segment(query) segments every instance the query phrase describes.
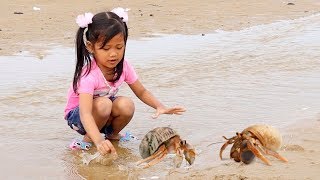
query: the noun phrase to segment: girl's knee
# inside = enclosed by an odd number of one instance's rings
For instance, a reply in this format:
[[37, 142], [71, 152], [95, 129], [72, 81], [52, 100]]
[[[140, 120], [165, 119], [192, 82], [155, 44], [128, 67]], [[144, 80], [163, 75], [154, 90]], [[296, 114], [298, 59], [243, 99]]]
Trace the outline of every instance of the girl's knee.
[[114, 112], [112, 113], [123, 116], [132, 117], [134, 113], [135, 109], [135, 107], [134, 103], [130, 98], [126, 97], [118, 97], [114, 102], [112, 111]]
[[111, 114], [112, 106], [112, 101], [108, 98], [104, 97], [101, 97], [94, 99], [93, 106], [93, 113], [94, 113], [101, 117], [107, 117]]

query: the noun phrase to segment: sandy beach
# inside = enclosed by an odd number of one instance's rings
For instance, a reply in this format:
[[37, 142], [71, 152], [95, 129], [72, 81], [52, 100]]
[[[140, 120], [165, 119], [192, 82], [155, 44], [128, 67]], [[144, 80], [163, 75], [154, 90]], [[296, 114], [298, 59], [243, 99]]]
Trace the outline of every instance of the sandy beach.
[[[129, 15], [129, 39], [137, 39], [158, 36], [158, 34], [174, 34], [199, 35], [211, 33], [218, 29], [229, 31], [235, 31], [257, 25], [309, 16], [320, 12], [320, 0], [306, 0], [302, 1], [292, 0], [288, 1], [270, 0], [245, 0], [241, 1], [235, 0], [206, 0], [197, 2], [189, 0], [165, 1], [138, 0], [130, 1], [79, 1], [75, 2], [59, 0], [54, 1], [44, 0], [16, 0], [12, 1], [6, 0], [1, 2], [0, 13], [0, 56], [11, 56], [24, 51], [28, 51], [40, 59], [47, 55], [47, 50], [54, 46], [59, 45], [73, 47], [75, 33], [78, 27], [75, 22], [76, 15], [86, 12], [98, 12], [118, 7], [130, 8]], [[253, 164], [247, 165], [233, 162], [226, 157], [230, 149], [225, 150], [225, 159], [222, 165], [203, 168], [194, 167], [188, 171], [184, 169], [172, 170], [167, 179], [315, 179], [319, 176], [320, 162], [320, 116], [312, 119], [310, 124], [299, 122], [282, 130], [284, 142], [283, 146], [279, 152], [288, 159], [288, 163], [282, 163], [271, 157], [270, 161], [278, 166], [266, 166], [257, 159]]]
[[[123, 1], [95, 1], [91, 2], [83, 1], [72, 2], [59, 0], [55, 1], [41, 0], [37, 1], [29, 0], [19, 0], [11, 1], [7, 0], [1, 2], [0, 13], [0, 37], [1, 41], [0, 48], [0, 55], [10, 55], [24, 51], [29, 51], [40, 57], [44, 55], [47, 48], [56, 44], [62, 44], [72, 47], [77, 26], [75, 22], [75, 17], [79, 14], [86, 12], [98, 12], [106, 10], [110, 10], [114, 7], [127, 7], [131, 9], [129, 16], [129, 30], [131, 39], [154, 36], [153, 33], [182, 34], [203, 34], [212, 32], [218, 29], [226, 30], [230, 31], [261, 24], [307, 16], [316, 13], [320, 11], [320, 2], [316, 0], [294, 1], [289, 1], [267, 0], [263, 1], [247, 0], [240, 2], [236, 0], [229, 1], [211, 0], [200, 1], [196, 3], [190, 0], [184, 1], [165, 1], [157, 2], [149, 0]], [[44, 47], [42, 44], [48, 44]]]

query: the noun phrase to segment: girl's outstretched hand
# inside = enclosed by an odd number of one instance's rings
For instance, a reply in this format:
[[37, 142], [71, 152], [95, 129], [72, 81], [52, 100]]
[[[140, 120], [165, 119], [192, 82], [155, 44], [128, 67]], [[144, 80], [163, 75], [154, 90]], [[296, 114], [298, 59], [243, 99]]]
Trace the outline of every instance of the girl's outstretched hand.
[[114, 147], [110, 141], [109, 140], [105, 140], [96, 145], [97, 146], [97, 150], [99, 151], [101, 155], [105, 155], [109, 153], [117, 155], [116, 151]]
[[176, 107], [169, 108], [163, 107], [157, 108], [155, 114], [151, 116], [153, 117], [151, 118], [157, 118], [162, 114], [172, 114], [170, 115], [175, 114], [180, 115], [187, 110], [184, 110], [186, 109], [180, 106], [174, 106]]

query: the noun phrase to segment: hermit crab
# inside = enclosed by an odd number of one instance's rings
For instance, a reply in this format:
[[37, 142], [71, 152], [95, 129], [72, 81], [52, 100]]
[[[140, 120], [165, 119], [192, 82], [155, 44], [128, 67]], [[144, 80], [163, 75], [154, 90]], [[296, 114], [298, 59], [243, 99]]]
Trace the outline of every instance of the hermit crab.
[[266, 158], [263, 154], [271, 155], [284, 162], [288, 162], [288, 160], [280, 155], [276, 152], [281, 146], [282, 142], [282, 138], [278, 130], [273, 127], [269, 125], [264, 125], [254, 125], [250, 126], [245, 129], [240, 133], [237, 132], [235, 136], [229, 139], [223, 136], [227, 141], [223, 145], [220, 150], [220, 159], [222, 159], [222, 152], [229, 144], [233, 144], [230, 153], [230, 158], [235, 160], [237, 162], [241, 161], [248, 165], [254, 158], [256, 156], [262, 160], [262, 161], [268, 165], [271, 165], [270, 161]]
[[145, 168], [152, 166], [160, 162], [167, 154], [172, 153], [176, 154], [174, 161], [175, 167], [180, 167], [183, 160], [183, 154], [188, 164], [192, 165], [195, 159], [195, 152], [194, 148], [185, 141], [180, 138], [176, 131], [168, 127], [158, 127], [148, 132], [141, 141], [139, 148], [140, 154], [143, 159], [137, 162], [137, 166], [143, 163], [146, 163]]

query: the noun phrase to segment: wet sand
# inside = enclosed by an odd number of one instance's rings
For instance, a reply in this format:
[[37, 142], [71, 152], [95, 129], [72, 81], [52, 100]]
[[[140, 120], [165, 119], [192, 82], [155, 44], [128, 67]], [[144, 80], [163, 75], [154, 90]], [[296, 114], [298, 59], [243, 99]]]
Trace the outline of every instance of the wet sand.
[[[316, 0], [307, 0], [303, 2], [291, 1], [295, 5], [288, 5], [289, 1], [268, 0], [264, 1], [247, 0], [239, 2], [235, 0], [229, 1], [201, 1], [196, 4], [192, 1], [170, 1], [158, 3], [151, 1], [113, 1], [107, 4], [101, 1], [97, 2], [80, 1], [76, 4], [66, 1], [59, 0], [54, 2], [45, 0], [35, 2], [30, 0], [1, 1], [0, 22], [0, 56], [11, 55], [24, 51], [29, 51], [36, 56], [43, 57], [48, 49], [56, 45], [73, 46], [74, 37], [77, 27], [74, 20], [78, 14], [90, 11], [95, 12], [119, 6], [130, 8], [129, 18], [130, 38], [135, 40], [144, 37], [156, 36], [152, 33], [183, 34], [205, 34], [220, 29], [228, 31], [235, 31], [247, 27], [306, 16], [320, 12], [320, 2]], [[200, 167], [193, 167], [187, 171], [183, 169], [173, 170], [168, 179], [186, 178], [191, 179], [315, 179], [319, 176], [320, 143], [319, 139], [320, 131], [320, 118], [316, 117], [310, 124], [297, 123], [281, 131], [284, 137], [284, 147], [278, 152], [289, 159], [289, 163], [283, 164], [275, 159], [269, 158], [275, 166], [267, 166], [257, 160], [249, 166], [239, 163], [235, 163], [227, 158], [229, 148], [225, 152], [225, 157], [223, 165], [209, 167], [204, 169]], [[32, 10], [36, 6], [41, 10]], [[219, 148], [215, 148], [215, 155]]]
[[[318, 179], [320, 166], [319, 155], [320, 142], [318, 138], [320, 134], [320, 118], [315, 121], [311, 121], [311, 124], [299, 123], [292, 125], [282, 132], [284, 144], [280, 151], [277, 152], [287, 158], [290, 162], [284, 163], [271, 156], [266, 156], [271, 162], [272, 166], [265, 165], [261, 160], [256, 158], [252, 163], [248, 165], [241, 163], [236, 163], [228, 158], [229, 151], [230, 147], [224, 151], [224, 156], [222, 165], [209, 167], [204, 169], [199, 169], [195, 167], [190, 170], [173, 170], [169, 177], [173, 179], [177, 178], [182, 179], [228, 179], [232, 180], [241, 179], [312, 179]], [[212, 152], [218, 154], [219, 152], [217, 148], [215, 148], [216, 152]]]

